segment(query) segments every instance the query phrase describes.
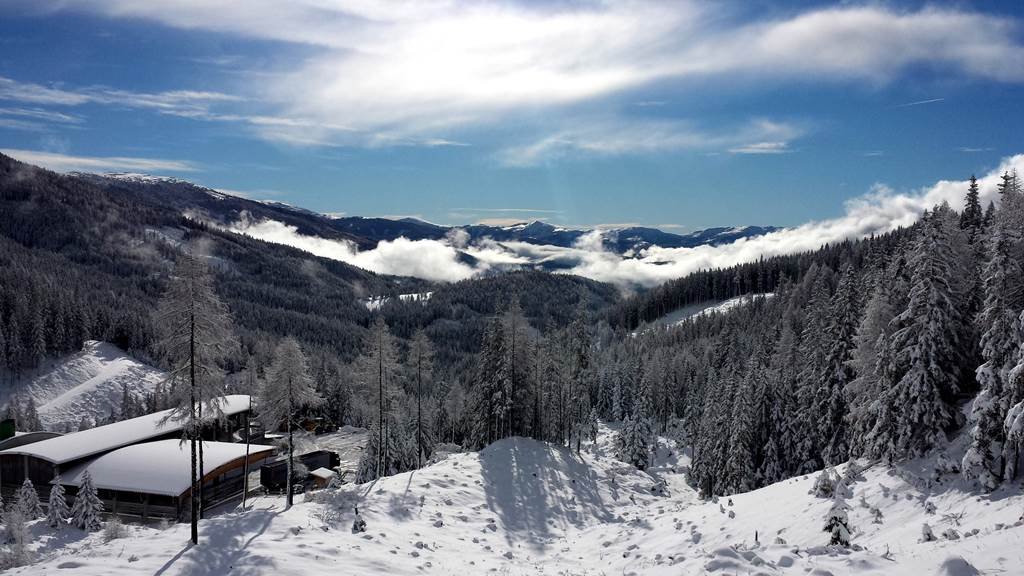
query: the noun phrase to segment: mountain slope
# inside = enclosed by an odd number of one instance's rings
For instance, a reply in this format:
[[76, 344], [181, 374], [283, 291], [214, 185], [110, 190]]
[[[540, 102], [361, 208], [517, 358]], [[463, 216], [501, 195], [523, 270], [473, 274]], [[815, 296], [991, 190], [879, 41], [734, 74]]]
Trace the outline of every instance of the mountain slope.
[[15, 395], [25, 398], [32, 396], [45, 429], [63, 431], [66, 423], [74, 430], [85, 416], [94, 422], [120, 410], [124, 386], [139, 398], [152, 391], [167, 376], [164, 372], [142, 363], [128, 355], [114, 344], [89, 340], [80, 352], [51, 362], [39, 370], [38, 375], [12, 388], [3, 389], [0, 404], [5, 404]]

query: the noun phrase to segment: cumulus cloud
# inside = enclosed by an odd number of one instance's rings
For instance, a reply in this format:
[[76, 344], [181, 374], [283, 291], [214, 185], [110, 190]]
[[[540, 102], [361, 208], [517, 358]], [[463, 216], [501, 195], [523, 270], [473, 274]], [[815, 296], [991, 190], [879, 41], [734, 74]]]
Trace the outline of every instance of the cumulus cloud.
[[[378, 273], [415, 276], [436, 281], [458, 281], [496, 270], [520, 267], [540, 267], [628, 287], [651, 287], [702, 269], [725, 267], [761, 258], [813, 250], [825, 244], [881, 233], [912, 225], [924, 211], [945, 201], [960, 209], [967, 189], [966, 181], [941, 181], [931, 186], [915, 191], [899, 193], [879, 184], [865, 195], [848, 201], [843, 215], [834, 219], [822, 220], [756, 237], [738, 240], [729, 244], [688, 248], [649, 247], [634, 255], [617, 254], [604, 249], [603, 229], [595, 229], [584, 235], [571, 248], [521, 242], [500, 242], [484, 239], [471, 244], [465, 231], [455, 230], [444, 240], [409, 240], [404, 238], [380, 242], [375, 249], [360, 251], [352, 243], [302, 235], [292, 226], [276, 221], [253, 222], [245, 220], [228, 227], [233, 231], [268, 241], [293, 246], [316, 255], [343, 261]], [[1024, 173], [1024, 154], [1007, 159], [995, 170], [979, 179], [982, 203], [998, 202], [996, 186], [1002, 173], [1013, 168]]]
[[23, 162], [40, 166], [59, 172], [68, 172], [72, 171], [93, 172], [127, 171], [132, 172], [193, 172], [199, 170], [198, 166], [191, 162], [181, 160], [133, 157], [111, 157], [77, 156], [58, 153], [31, 150], [11, 149], [0, 149], [0, 153], [13, 157]]

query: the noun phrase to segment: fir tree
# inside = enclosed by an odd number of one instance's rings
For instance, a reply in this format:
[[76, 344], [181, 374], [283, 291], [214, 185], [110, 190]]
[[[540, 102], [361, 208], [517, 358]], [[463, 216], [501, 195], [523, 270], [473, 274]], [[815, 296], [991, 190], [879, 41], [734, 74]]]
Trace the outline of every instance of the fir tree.
[[988, 489], [994, 489], [1003, 474], [1002, 447], [1005, 439], [1003, 426], [1011, 401], [1008, 395], [1009, 375], [1022, 339], [1016, 325], [1016, 315], [1009, 305], [1021, 288], [1011, 281], [1020, 273], [1019, 265], [1010, 253], [1010, 242], [1005, 233], [1003, 221], [995, 225], [989, 244], [989, 259], [984, 271], [985, 302], [978, 323], [985, 329], [981, 336], [981, 350], [984, 363], [976, 370], [976, 378], [982, 389], [973, 402], [972, 419], [975, 423], [971, 433], [972, 442], [963, 459], [961, 468], [965, 478], [976, 479]]
[[104, 511], [104, 507], [87, 469], [82, 476], [78, 491], [71, 509], [72, 524], [78, 528], [87, 532], [98, 531], [102, 527], [101, 517]]
[[53, 479], [53, 485], [50, 492], [46, 517], [48, 526], [59, 529], [66, 526], [70, 513], [65, 496], [65, 491], [59, 475]]
[[925, 218], [911, 261], [913, 273], [907, 309], [894, 320], [899, 326], [890, 339], [893, 359], [899, 375], [892, 392], [895, 406], [900, 406], [891, 440], [892, 456], [900, 457], [921, 455], [945, 440], [944, 430], [954, 419], [948, 400], [958, 391], [961, 320], [956, 296], [951, 285], [953, 270], [953, 254], [943, 220], [943, 213], [938, 210]]
[[42, 509], [38, 494], [30, 479], [26, 477], [17, 494], [17, 505], [23, 516], [27, 520], [33, 520], [42, 516]]

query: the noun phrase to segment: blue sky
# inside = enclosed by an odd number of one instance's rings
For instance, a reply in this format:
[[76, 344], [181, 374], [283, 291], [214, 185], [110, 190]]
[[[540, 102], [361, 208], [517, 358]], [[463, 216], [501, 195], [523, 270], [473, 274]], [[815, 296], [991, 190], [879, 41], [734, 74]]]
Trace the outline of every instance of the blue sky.
[[1024, 133], [1024, 13], [1018, 3], [845, 3], [836, 9], [810, 2], [523, 2], [232, 0], [209, 7], [194, 1], [134, 2], [130, 0], [14, 0], [0, 4], [0, 147], [20, 158], [64, 170], [133, 171], [180, 176], [209, 186], [331, 213], [420, 217], [440, 223], [545, 219], [555, 224], [584, 225], [634, 223], [678, 231], [721, 225], [762, 224], [791, 225], [841, 214], [846, 200], [865, 194], [877, 182], [901, 191], [990, 171], [1005, 157], [1024, 151], [1020, 135]]

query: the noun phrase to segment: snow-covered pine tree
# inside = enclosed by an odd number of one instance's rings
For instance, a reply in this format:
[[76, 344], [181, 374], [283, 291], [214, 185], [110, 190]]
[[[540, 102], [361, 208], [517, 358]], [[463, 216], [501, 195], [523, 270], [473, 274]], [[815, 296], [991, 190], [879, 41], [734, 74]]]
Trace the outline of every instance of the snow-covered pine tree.
[[850, 362], [855, 344], [855, 338], [859, 323], [860, 305], [857, 295], [859, 287], [856, 273], [852, 265], [848, 264], [845, 268], [833, 298], [829, 316], [827, 333], [829, 341], [825, 358], [825, 371], [815, 397], [815, 412], [818, 416], [818, 436], [823, 443], [821, 458], [825, 464], [836, 465], [848, 459], [849, 447], [846, 418], [848, 411], [846, 397], [846, 386], [855, 378]]
[[193, 543], [198, 543], [198, 520], [202, 512], [201, 492], [202, 460], [200, 436], [204, 419], [219, 419], [223, 417], [222, 390], [224, 376], [220, 363], [235, 346], [230, 316], [226, 307], [214, 291], [212, 277], [204, 261], [193, 247], [179, 256], [156, 314], [155, 321], [162, 335], [158, 346], [170, 365], [169, 378], [171, 401], [174, 407], [168, 418], [184, 422], [183, 433], [190, 446], [192, 457], [191, 535]]
[[87, 469], [82, 475], [78, 491], [71, 509], [72, 524], [82, 530], [89, 532], [99, 530], [102, 525], [101, 517], [104, 511], [104, 507]]
[[43, 430], [43, 426], [37, 410], [36, 403], [30, 392], [27, 397], [25, 403], [22, 413], [23, 422], [22, 425], [22, 429], [26, 431], [39, 431]]
[[952, 286], [955, 260], [946, 223], [949, 207], [941, 206], [922, 219], [920, 233], [911, 258], [912, 280], [907, 308], [894, 320], [901, 327], [891, 336], [892, 357], [899, 371], [899, 377], [893, 390], [894, 405], [899, 407], [890, 444], [893, 457], [918, 456], [945, 441], [944, 430], [954, 419], [949, 402], [958, 390], [961, 354], [959, 347], [963, 321], [959, 314], [958, 297]]
[[819, 424], [821, 419], [816, 402], [824, 375], [827, 371], [826, 359], [830, 344], [830, 337], [828, 333], [831, 296], [831, 280], [834, 274], [826, 265], [811, 277], [810, 271], [802, 284], [809, 289], [810, 297], [806, 307], [807, 312], [800, 338], [801, 359], [796, 396], [798, 407], [796, 418], [799, 433], [795, 436], [793, 449], [798, 468], [797, 472], [808, 473], [821, 467], [821, 456], [825, 442], [821, 435]]
[[500, 318], [495, 317], [488, 325], [485, 331], [480, 352], [478, 356], [477, 379], [474, 402], [476, 419], [473, 432], [474, 444], [481, 447], [506, 436], [508, 400], [505, 396], [508, 386], [509, 375], [508, 356], [506, 349], [505, 334]]
[[42, 509], [38, 494], [30, 479], [26, 477], [23, 483], [17, 493], [17, 506], [25, 519], [29, 521], [34, 520], [42, 516]]
[[309, 372], [308, 362], [297, 340], [292, 337], [287, 337], [280, 342], [275, 350], [273, 362], [267, 371], [266, 378], [260, 389], [258, 405], [261, 418], [268, 430], [274, 430], [285, 424], [287, 432], [287, 457], [286, 508], [290, 508], [293, 502], [292, 479], [294, 464], [294, 443], [293, 438], [294, 428], [300, 423], [301, 409], [318, 406], [323, 401], [316, 389]]
[[758, 407], [757, 394], [762, 382], [765, 361], [758, 351], [753, 355], [748, 363], [744, 377], [738, 383], [732, 405], [730, 434], [723, 481], [727, 492], [745, 492], [754, 488], [757, 465], [754, 455], [755, 443], [760, 434], [757, 412]]
[[622, 382], [620, 378], [615, 378], [612, 385], [611, 404], [611, 417], [613, 421], [620, 422], [624, 419], [622, 386]]
[[976, 378], [982, 389], [973, 402], [971, 418], [974, 424], [971, 433], [972, 442], [963, 459], [961, 469], [965, 478], [975, 480], [988, 489], [994, 489], [1003, 475], [1003, 444], [1005, 440], [1004, 424], [1011, 401], [1008, 394], [1009, 374], [1013, 367], [1021, 342], [1021, 335], [1017, 327], [1017, 314], [1009, 307], [1021, 287], [1013, 281], [1020, 272], [1019, 265], [1010, 253], [1011, 241], [1006, 235], [1004, 219], [997, 219], [989, 243], [989, 258], [984, 270], [985, 301], [978, 323], [984, 328], [981, 337], [981, 350], [984, 363], [976, 370]]
[[599, 422], [598, 413], [596, 408], [591, 408], [591, 409], [588, 415], [586, 429], [586, 436], [591, 443], [596, 443], [599, 432]]
[[66, 526], [70, 513], [66, 500], [64, 487], [61, 483], [61, 479], [59, 475], [53, 481], [53, 485], [50, 492], [47, 511], [47, 525], [53, 528], [61, 529]]
[[830, 545], [846, 547], [850, 545], [851, 536], [848, 515], [847, 511], [849, 508], [844, 499], [837, 494], [827, 516], [823, 530], [830, 534]]
[[848, 422], [851, 452], [858, 454], [865, 454], [869, 452], [869, 437], [881, 412], [878, 402], [885, 396], [880, 369], [879, 358], [889, 335], [888, 328], [895, 314], [892, 306], [888, 280], [883, 275], [879, 275], [872, 290], [856, 335], [849, 365], [855, 375], [854, 379], [847, 385], [846, 396], [849, 400], [847, 423]]
[[645, 437], [645, 426], [630, 414], [623, 422], [617, 438], [617, 447], [619, 458], [641, 470], [645, 470], [650, 462], [650, 454], [649, 445]]
[[980, 203], [979, 192], [979, 186], [976, 177], [972, 174], [965, 200], [965, 206], [963, 211], [960, 216], [960, 227], [968, 233], [971, 242], [973, 243], [983, 229], [984, 214]]

